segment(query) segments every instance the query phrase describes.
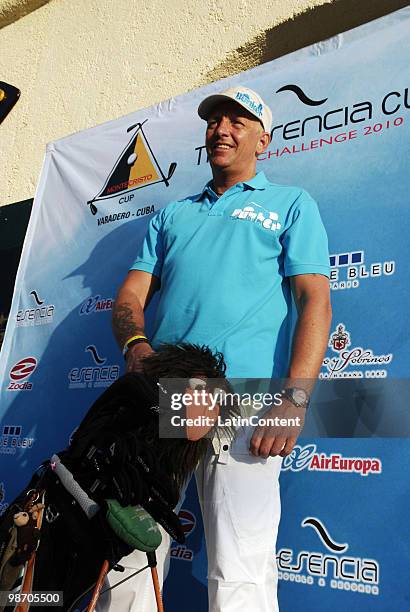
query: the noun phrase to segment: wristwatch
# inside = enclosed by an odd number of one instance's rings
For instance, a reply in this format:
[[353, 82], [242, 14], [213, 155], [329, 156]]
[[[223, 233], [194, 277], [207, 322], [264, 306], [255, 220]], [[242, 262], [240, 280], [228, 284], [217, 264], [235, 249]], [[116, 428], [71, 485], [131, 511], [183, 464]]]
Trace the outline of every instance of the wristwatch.
[[302, 388], [294, 387], [290, 387], [288, 388], [282, 389], [281, 393], [283, 397], [284, 397], [294, 404], [297, 408], [307, 408], [310, 400], [309, 394]]

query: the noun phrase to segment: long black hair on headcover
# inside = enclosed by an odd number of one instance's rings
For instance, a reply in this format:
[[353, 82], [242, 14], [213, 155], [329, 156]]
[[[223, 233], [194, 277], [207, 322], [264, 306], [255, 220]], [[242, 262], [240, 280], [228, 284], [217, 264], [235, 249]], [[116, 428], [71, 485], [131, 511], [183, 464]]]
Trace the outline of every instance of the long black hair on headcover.
[[[225, 378], [226, 366], [222, 352], [212, 352], [209, 347], [190, 344], [181, 344], [177, 345], [163, 344], [159, 352], [153, 354], [144, 359], [143, 364], [144, 373], [150, 381], [165, 381], [169, 379], [186, 379], [186, 386], [189, 386], [188, 380], [193, 377], [198, 377], [207, 381], [207, 391], [212, 391], [217, 387], [227, 391], [228, 383]], [[205, 437], [196, 441], [192, 441], [185, 438], [158, 438], [158, 459], [163, 469], [171, 476], [179, 491], [195, 469], [201, 459], [206, 453], [211, 442], [212, 435], [218, 435], [215, 429]], [[232, 437], [233, 433], [227, 426], [225, 435]]]

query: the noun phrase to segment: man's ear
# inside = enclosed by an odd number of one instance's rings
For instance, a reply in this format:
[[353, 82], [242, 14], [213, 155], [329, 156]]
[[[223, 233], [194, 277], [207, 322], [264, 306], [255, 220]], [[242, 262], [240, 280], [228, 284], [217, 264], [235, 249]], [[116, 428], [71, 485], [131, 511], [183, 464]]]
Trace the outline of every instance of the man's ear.
[[269, 133], [263, 131], [259, 139], [256, 150], [256, 154], [259, 155], [263, 153], [266, 150], [270, 143], [271, 139]]

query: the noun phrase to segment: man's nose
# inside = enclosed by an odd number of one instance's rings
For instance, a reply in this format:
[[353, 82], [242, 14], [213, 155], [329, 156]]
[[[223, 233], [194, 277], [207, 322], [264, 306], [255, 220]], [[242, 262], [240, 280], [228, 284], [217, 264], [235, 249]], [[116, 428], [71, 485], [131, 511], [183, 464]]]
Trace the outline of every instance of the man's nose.
[[218, 135], [227, 135], [229, 134], [230, 122], [229, 118], [225, 117], [221, 117], [218, 123], [218, 124], [216, 132]]

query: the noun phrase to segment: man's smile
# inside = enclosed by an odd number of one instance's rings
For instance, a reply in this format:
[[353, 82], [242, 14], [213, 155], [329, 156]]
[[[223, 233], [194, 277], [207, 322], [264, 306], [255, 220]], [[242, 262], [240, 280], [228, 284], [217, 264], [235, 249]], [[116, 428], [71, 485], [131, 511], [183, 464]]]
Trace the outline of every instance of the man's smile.
[[216, 143], [212, 145], [212, 150], [228, 150], [234, 146], [226, 143]]

